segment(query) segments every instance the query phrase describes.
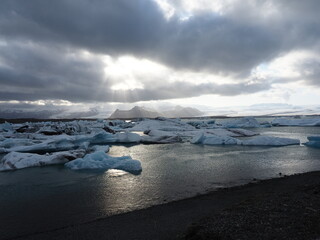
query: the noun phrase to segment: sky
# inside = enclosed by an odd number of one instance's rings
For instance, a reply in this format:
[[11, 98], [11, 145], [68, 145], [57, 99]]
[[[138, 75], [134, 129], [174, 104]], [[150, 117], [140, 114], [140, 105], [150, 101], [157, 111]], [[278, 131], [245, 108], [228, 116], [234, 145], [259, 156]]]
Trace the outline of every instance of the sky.
[[102, 112], [106, 114], [116, 108], [126, 109], [138, 105], [158, 108], [178, 105], [198, 107], [202, 110], [209, 108], [219, 108], [266, 103], [283, 103], [293, 105], [314, 105], [320, 103], [320, 2], [315, 0], [136, 0], [1, 0], [0, 13], [0, 117], [90, 117]]

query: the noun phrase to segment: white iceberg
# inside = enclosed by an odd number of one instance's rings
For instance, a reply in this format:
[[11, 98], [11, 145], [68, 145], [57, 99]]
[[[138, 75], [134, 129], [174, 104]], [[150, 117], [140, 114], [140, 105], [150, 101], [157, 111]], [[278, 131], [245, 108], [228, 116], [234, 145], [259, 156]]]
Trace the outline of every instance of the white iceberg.
[[19, 169], [31, 167], [42, 166], [56, 164], [63, 164], [71, 160], [79, 158], [84, 156], [85, 151], [81, 150], [74, 150], [76, 151], [57, 152], [55, 153], [42, 155], [38, 154], [29, 153], [11, 152], [6, 155], [1, 159], [0, 164], [0, 171], [14, 170]]
[[135, 126], [130, 129], [130, 131], [141, 131], [152, 130], [171, 131], [189, 131], [196, 130], [196, 128], [180, 120], [174, 119], [158, 118], [157, 120], [153, 120], [147, 119], [137, 122]]
[[0, 124], [0, 132], [8, 132], [13, 131], [13, 128], [11, 123], [6, 122], [2, 124]]
[[29, 152], [33, 153], [50, 152], [55, 152], [66, 151], [77, 148], [81, 146], [82, 146], [83, 142], [81, 142], [76, 144], [72, 141], [67, 139], [61, 139], [57, 140], [48, 140], [41, 143], [28, 146], [19, 146], [7, 149], [9, 150], [7, 151], [18, 152]]
[[260, 126], [259, 122], [254, 118], [252, 117], [245, 117], [245, 118], [229, 120], [229, 121], [222, 123], [222, 126], [226, 128], [259, 128]]
[[281, 146], [294, 145], [298, 145], [300, 144], [300, 140], [298, 139], [284, 138], [268, 136], [258, 136], [248, 140], [243, 140], [241, 143], [241, 145], [250, 146]]
[[277, 118], [275, 119], [271, 122], [273, 126], [320, 126], [320, 119], [318, 116], [317, 118], [313, 117], [308, 117], [304, 118]]
[[127, 131], [123, 133], [116, 133], [115, 136], [116, 140], [117, 138], [116, 142], [121, 143], [136, 143], [140, 142], [140, 138], [141, 138], [139, 134], [133, 133]]
[[207, 136], [204, 132], [200, 132], [195, 136], [193, 138], [190, 142], [194, 144], [214, 145], [236, 145], [240, 143], [241, 141], [235, 138], [227, 136], [208, 135]]
[[215, 122], [215, 120], [209, 119], [211, 120], [199, 121], [189, 121], [186, 123], [198, 129], [205, 128], [209, 128], [216, 127]]
[[99, 151], [89, 154], [88, 153], [85, 157], [76, 159], [65, 164], [66, 167], [69, 168], [73, 170], [92, 169], [99, 169], [104, 170], [113, 169], [117, 169], [133, 173], [141, 172], [142, 170], [141, 163], [137, 160], [133, 160], [130, 156], [116, 157], [112, 157], [107, 154], [103, 151]]

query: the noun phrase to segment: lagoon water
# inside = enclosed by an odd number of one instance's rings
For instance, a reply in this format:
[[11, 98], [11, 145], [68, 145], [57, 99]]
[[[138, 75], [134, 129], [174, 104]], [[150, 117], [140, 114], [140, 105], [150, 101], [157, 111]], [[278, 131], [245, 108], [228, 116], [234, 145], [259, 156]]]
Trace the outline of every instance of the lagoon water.
[[[141, 161], [143, 169], [141, 175], [134, 175], [118, 170], [111, 170], [106, 172], [84, 171], [72, 171], [60, 166], [39, 167], [0, 173], [0, 239], [4, 239], [64, 227], [70, 225], [91, 221], [107, 216], [130, 211], [189, 197], [222, 187], [226, 187], [248, 183], [254, 179], [264, 179], [278, 177], [280, 172], [287, 175], [311, 171], [320, 170], [320, 149], [314, 149], [303, 146], [271, 147], [219, 146], [206, 146], [183, 143], [184, 144], [112, 146], [109, 154], [115, 156], [129, 155], [133, 158]], [[273, 127], [269, 128], [252, 129], [262, 134], [285, 137], [298, 138], [303, 142], [307, 142], [307, 136], [314, 135], [320, 135], [320, 127]]]

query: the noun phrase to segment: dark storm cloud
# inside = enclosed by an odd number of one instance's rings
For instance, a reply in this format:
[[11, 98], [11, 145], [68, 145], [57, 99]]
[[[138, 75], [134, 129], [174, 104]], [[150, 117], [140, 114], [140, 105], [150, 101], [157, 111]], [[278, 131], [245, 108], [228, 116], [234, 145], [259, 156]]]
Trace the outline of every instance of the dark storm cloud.
[[[2, 2], [1, 30], [6, 38], [30, 39], [34, 41], [61, 43], [115, 55], [128, 54], [138, 55], [155, 59], [175, 67], [184, 68], [204, 69], [215, 72], [230, 73], [249, 72], [251, 68], [264, 61], [268, 61], [282, 52], [295, 47], [302, 41], [314, 42], [319, 35], [319, 28], [315, 17], [310, 19], [309, 12], [316, 13], [320, 10], [318, 1], [275, 1], [274, 5], [283, 11], [284, 16], [278, 22], [272, 21], [261, 21], [255, 15], [248, 19], [245, 15], [250, 15], [253, 10], [263, 14], [263, 9], [254, 9], [242, 10], [241, 3], [235, 4], [234, 11], [227, 16], [218, 16], [211, 13], [198, 14], [186, 21], [179, 21], [176, 16], [167, 21], [155, 2], [151, 0], [110, 0], [106, 1], [96, 0], [82, 0], [78, 1], [64, 0], [49, 1], [45, 0], [11, 0]], [[238, 16], [237, 8], [244, 17]], [[261, 5], [266, 1], [261, 1]]]
[[[247, 78], [253, 67], [292, 50], [318, 48], [320, 34], [318, 16], [320, 9], [319, 1], [315, 0], [300, 1], [296, 0], [268, 1], [258, 1], [253, 7], [245, 4], [246, 1], [238, 1], [226, 15], [219, 15], [206, 12], [197, 13], [187, 21], [180, 21], [176, 15], [168, 21], [153, 0], [80, 0], [76, 1], [70, 0], [2, 0], [0, 10], [0, 100], [17, 100], [62, 99], [74, 102], [107, 101], [127, 102], [190, 97], [205, 94], [215, 94], [232, 96], [257, 92], [269, 89], [271, 85], [267, 82], [263, 83], [247, 84]], [[107, 79], [104, 75], [104, 64], [98, 57], [81, 57], [81, 50], [110, 55], [114, 57], [126, 54], [158, 61], [170, 67], [192, 71], [204, 71], [236, 77], [239, 82], [234, 84], [200, 84], [178, 83], [169, 85], [165, 80], [154, 80], [162, 83], [155, 89], [152, 84], [145, 84], [145, 88], [128, 91], [113, 92], [110, 87], [117, 79]], [[271, 2], [281, 12], [274, 19], [259, 17], [264, 14], [263, 4]]]

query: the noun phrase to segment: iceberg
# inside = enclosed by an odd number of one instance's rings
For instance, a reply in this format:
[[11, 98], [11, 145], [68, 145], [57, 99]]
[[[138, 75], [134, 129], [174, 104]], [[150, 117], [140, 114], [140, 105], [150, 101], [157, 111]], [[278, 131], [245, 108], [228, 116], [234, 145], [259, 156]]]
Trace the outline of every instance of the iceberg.
[[121, 143], [136, 143], [140, 142], [140, 138], [141, 138], [139, 134], [133, 133], [127, 131], [123, 133], [116, 133], [115, 136], [116, 140], [117, 138], [116, 142]]
[[309, 147], [318, 148], [320, 148], [320, 136], [309, 136], [307, 137], [309, 141], [303, 144]]
[[320, 141], [311, 141], [304, 143], [306, 146], [316, 148], [320, 148]]
[[310, 141], [320, 141], [320, 136], [309, 136], [306, 138]]
[[103, 151], [98, 151], [87, 155], [82, 158], [79, 158], [69, 162], [65, 164], [65, 167], [69, 168], [73, 170], [92, 169], [98, 169], [102, 170], [115, 169], [126, 171], [132, 173], [137, 173], [142, 171], [142, 169], [140, 161], [136, 160], [134, 160], [129, 156], [116, 157], [112, 157], [107, 154]]
[[175, 133], [167, 131], [155, 130], [148, 130], [143, 132], [149, 136], [142, 136], [141, 139], [141, 143], [148, 144], [165, 144], [178, 142], [182, 142], [182, 138]]
[[158, 118], [157, 120], [153, 120], [147, 119], [137, 122], [135, 126], [130, 129], [130, 131], [143, 131], [152, 130], [171, 131], [189, 131], [196, 130], [196, 128], [180, 120], [174, 119]]
[[277, 118], [275, 119], [270, 123], [274, 126], [320, 126], [320, 118], [313, 118], [309, 117], [307, 118], [286, 118]]
[[0, 132], [8, 132], [13, 131], [13, 128], [11, 123], [6, 122], [2, 124], [0, 124]]
[[194, 144], [214, 145], [236, 145], [240, 143], [241, 141], [235, 138], [227, 136], [208, 135], [207, 134], [206, 136], [204, 132], [202, 132], [193, 137], [193, 138], [190, 142]]
[[205, 128], [210, 128], [215, 127], [215, 120], [208, 120], [204, 121], [189, 121], [186, 123], [198, 129]]
[[258, 136], [248, 140], [243, 140], [241, 143], [241, 145], [250, 146], [281, 146], [294, 145], [298, 145], [300, 144], [300, 140], [298, 139], [284, 138], [268, 136]]
[[6, 148], [10, 148], [18, 146], [29, 146], [36, 143], [29, 139], [21, 139], [9, 138], [7, 139], [3, 140], [5, 141], [0, 142], [0, 147]]
[[246, 117], [244, 118], [231, 120], [226, 122], [222, 123], [222, 126], [226, 128], [259, 128], [260, 126], [259, 122], [254, 118], [252, 117]]
[[11, 152], [6, 155], [1, 159], [0, 164], [0, 171], [4, 171], [13, 170], [31, 167], [42, 166], [56, 164], [63, 164], [71, 160], [76, 159], [85, 155], [85, 151], [81, 150], [74, 150], [76, 151], [57, 152], [55, 153], [42, 155], [38, 154], [29, 153]]
[[110, 149], [109, 145], [96, 145], [92, 147], [91, 150], [94, 151], [102, 151], [107, 153], [107, 151], [108, 153]]

